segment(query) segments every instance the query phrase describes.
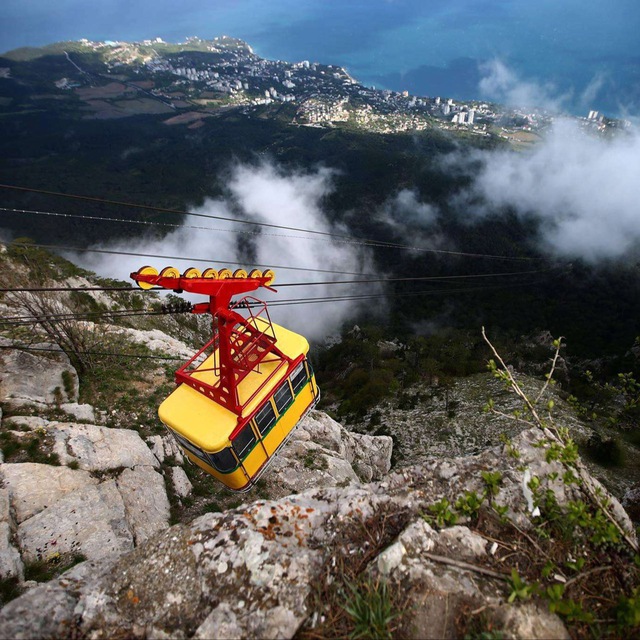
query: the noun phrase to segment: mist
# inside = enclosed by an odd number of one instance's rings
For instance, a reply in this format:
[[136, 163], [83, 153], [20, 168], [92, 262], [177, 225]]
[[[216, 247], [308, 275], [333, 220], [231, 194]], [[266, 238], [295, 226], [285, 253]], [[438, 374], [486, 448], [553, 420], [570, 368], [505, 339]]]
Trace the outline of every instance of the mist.
[[581, 258], [591, 263], [624, 258], [636, 247], [640, 237], [640, 181], [637, 174], [640, 169], [640, 136], [636, 133], [622, 133], [609, 140], [584, 131], [574, 121], [558, 120], [543, 141], [526, 152], [501, 151], [472, 154], [468, 168], [475, 167], [472, 186], [459, 197], [457, 204], [471, 218], [493, 215], [510, 210], [525, 218], [533, 217], [539, 221], [539, 238], [535, 239], [541, 249], [551, 255], [567, 258]]
[[502, 61], [498, 59], [493, 59], [480, 65], [480, 70], [482, 77], [479, 83], [480, 95], [493, 101], [512, 107], [539, 107], [558, 112], [562, 110], [568, 103], [571, 97], [571, 91], [560, 96], [556, 87], [551, 82], [541, 83], [534, 80], [523, 80], [510, 68]]
[[443, 234], [439, 226], [438, 220], [441, 213], [438, 207], [432, 204], [422, 201], [420, 195], [416, 189], [403, 188], [390, 197], [389, 197], [377, 213], [377, 217], [400, 242], [413, 250], [409, 249], [410, 254], [433, 249], [446, 249], [450, 248], [449, 240]]
[[[375, 293], [371, 286], [365, 291], [346, 285], [328, 284], [277, 288], [279, 283], [329, 282], [354, 279], [353, 274], [374, 272], [370, 254], [363, 245], [321, 235], [207, 219], [193, 215], [185, 218], [182, 226], [163, 237], [149, 236], [113, 243], [95, 245], [91, 248], [131, 253], [135, 256], [113, 256], [88, 252], [72, 259], [101, 275], [126, 280], [131, 273], [148, 264], [161, 268], [170, 265], [182, 271], [192, 265], [202, 270], [208, 266], [219, 269], [226, 265], [231, 269], [272, 268], [276, 274], [274, 286], [279, 293], [274, 294], [262, 289], [253, 294], [262, 299], [273, 301], [369, 293]], [[285, 171], [274, 163], [264, 162], [257, 165], [235, 164], [225, 177], [226, 191], [222, 198], [206, 200], [201, 207], [189, 209], [194, 214], [211, 215], [335, 234], [348, 234], [347, 229], [330, 223], [323, 209], [324, 200], [334, 189], [332, 170], [322, 168], [312, 171]], [[272, 319], [316, 341], [338, 331], [343, 322], [355, 315], [359, 309], [357, 301], [338, 301], [269, 307]], [[165, 258], [148, 258], [141, 254], [172, 256]]]

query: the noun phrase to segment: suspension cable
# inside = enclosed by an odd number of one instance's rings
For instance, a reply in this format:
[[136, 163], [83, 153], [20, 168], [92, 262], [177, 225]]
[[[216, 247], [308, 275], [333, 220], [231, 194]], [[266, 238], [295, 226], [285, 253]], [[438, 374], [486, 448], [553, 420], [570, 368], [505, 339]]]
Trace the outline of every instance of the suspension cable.
[[141, 204], [59, 192], [13, 185], [0, 184], [0, 188], [24, 192], [28, 192], [117, 206], [127, 207], [185, 216], [186, 215], [203, 218], [219, 220], [257, 227], [263, 227], [303, 233], [359, 243], [365, 246], [374, 246], [417, 251], [424, 251], [439, 254], [459, 256], [476, 257], [505, 260], [528, 261], [533, 259], [529, 257], [501, 256], [492, 254], [473, 253], [436, 249], [427, 249], [399, 243], [380, 241], [332, 232], [308, 229], [272, 223], [252, 221], [243, 219], [167, 208]]

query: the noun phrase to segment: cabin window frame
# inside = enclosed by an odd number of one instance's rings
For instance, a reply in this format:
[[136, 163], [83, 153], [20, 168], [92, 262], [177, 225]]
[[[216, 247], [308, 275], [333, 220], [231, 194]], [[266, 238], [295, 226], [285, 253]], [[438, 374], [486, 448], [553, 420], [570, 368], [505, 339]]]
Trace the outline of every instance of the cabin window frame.
[[[261, 439], [253, 428], [251, 421], [247, 421], [231, 441], [234, 452], [241, 464], [252, 451]], [[248, 440], [241, 452], [236, 446], [237, 439], [248, 429], [253, 438], [253, 441]]]
[[[209, 457], [211, 466], [215, 469], [220, 473], [225, 474], [231, 473], [237, 469], [240, 463], [236, 453], [231, 446], [227, 446], [220, 450], [215, 452], [210, 452], [207, 454]], [[226, 455], [230, 455], [233, 462], [233, 466], [224, 469], [216, 463], [216, 456], [221, 456], [222, 454]]]
[[[278, 417], [284, 415], [288, 409], [293, 403], [295, 399], [295, 395], [297, 395], [293, 393], [292, 387], [290, 383], [289, 378], [285, 378], [282, 382], [274, 391], [271, 397], [277, 413]], [[278, 401], [276, 398], [277, 394], [285, 388], [289, 395], [285, 405], [284, 403], [281, 408], [278, 405]]]
[[[271, 398], [268, 398], [262, 406], [258, 408], [253, 417], [253, 421], [255, 425], [257, 431], [260, 435], [260, 439], [264, 439], [277, 423], [279, 419], [279, 415], [273, 402], [271, 402]], [[258, 419], [259, 414], [268, 407], [269, 407], [273, 416], [273, 419], [264, 431], [262, 429]]]
[[[289, 379], [291, 388], [295, 397], [300, 393], [309, 379], [307, 368], [305, 366], [305, 361], [301, 360], [291, 373], [288, 378]], [[304, 377], [298, 380], [297, 387], [294, 383], [294, 376], [297, 376], [299, 370], [303, 372]]]

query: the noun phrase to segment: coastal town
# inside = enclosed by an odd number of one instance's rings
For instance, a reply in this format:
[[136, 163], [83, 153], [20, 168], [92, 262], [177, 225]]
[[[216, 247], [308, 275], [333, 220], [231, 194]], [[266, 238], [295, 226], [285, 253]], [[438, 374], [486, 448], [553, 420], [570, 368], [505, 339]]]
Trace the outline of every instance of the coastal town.
[[[439, 129], [467, 136], [499, 137], [517, 145], [535, 142], [557, 115], [542, 108], [529, 107], [517, 109], [479, 100], [464, 101], [442, 96], [414, 96], [405, 91], [393, 91], [364, 86], [341, 67], [309, 61], [289, 62], [261, 58], [243, 41], [222, 35], [209, 41], [194, 37], [178, 44], [169, 44], [158, 38], [137, 43], [80, 41], [76, 43], [58, 43], [67, 46], [62, 52], [67, 61], [69, 74], [55, 79], [56, 90], [63, 92], [73, 92], [92, 108], [98, 110], [98, 118], [121, 117], [133, 113], [169, 113], [168, 124], [184, 124], [192, 128], [203, 126], [204, 119], [222, 110], [237, 109], [249, 117], [269, 113], [288, 118], [292, 125], [324, 128], [346, 127], [384, 134]], [[625, 121], [609, 119], [594, 110], [579, 121], [586, 131], [600, 133], [629, 126]], [[100, 61], [88, 67], [84, 61], [87, 53]], [[11, 74], [11, 68], [2, 68], [4, 75]]]

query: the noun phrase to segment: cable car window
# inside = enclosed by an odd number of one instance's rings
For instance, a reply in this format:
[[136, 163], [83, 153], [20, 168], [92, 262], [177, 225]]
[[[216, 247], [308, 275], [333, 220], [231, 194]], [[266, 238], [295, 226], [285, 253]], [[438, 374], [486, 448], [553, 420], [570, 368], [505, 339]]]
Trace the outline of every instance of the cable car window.
[[306, 381], [307, 377], [306, 372], [304, 366], [304, 362], [300, 362], [291, 374], [290, 378], [294, 393], [297, 394], [299, 390], [303, 387]]
[[188, 451], [200, 459], [209, 464], [209, 461], [205, 453], [198, 447], [192, 443], [182, 436], [172, 431], [171, 432], [172, 434], [181, 446]]
[[273, 397], [278, 412], [280, 415], [293, 400], [293, 396], [287, 380], [285, 380], [281, 386], [276, 390]]
[[250, 423], [247, 423], [243, 429], [237, 434], [233, 440], [233, 446], [239, 458], [242, 459], [245, 457], [256, 442], [256, 437], [251, 427]]
[[263, 407], [256, 413], [255, 420], [261, 435], [264, 435], [276, 421], [276, 416], [271, 404], [268, 400]]
[[234, 469], [238, 465], [230, 447], [228, 447], [218, 452], [209, 454], [212, 464], [219, 472], [228, 472]]

